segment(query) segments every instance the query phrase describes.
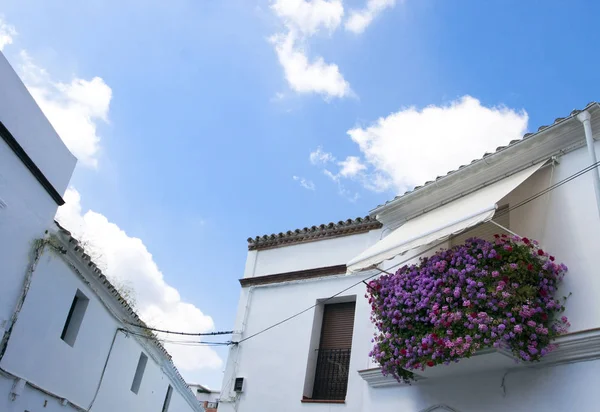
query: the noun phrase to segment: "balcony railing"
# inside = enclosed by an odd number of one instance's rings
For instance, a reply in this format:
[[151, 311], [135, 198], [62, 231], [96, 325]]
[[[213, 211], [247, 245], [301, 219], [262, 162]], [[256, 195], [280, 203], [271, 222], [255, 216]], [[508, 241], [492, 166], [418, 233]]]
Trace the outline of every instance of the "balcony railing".
[[348, 382], [351, 349], [317, 349], [318, 353], [312, 399], [325, 400], [344, 400], [346, 395]]

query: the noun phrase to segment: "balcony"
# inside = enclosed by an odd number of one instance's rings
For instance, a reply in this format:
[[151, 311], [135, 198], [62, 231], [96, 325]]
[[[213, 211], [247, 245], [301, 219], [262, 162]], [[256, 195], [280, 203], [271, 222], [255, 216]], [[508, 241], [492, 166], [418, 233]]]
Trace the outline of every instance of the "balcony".
[[351, 349], [318, 349], [318, 351], [312, 399], [316, 400], [333, 401], [344, 401], [347, 390], [350, 363]]
[[[516, 362], [511, 353], [505, 350], [495, 349], [485, 349], [478, 352], [471, 357], [449, 365], [440, 365], [420, 371], [415, 372], [415, 383], [426, 380], [484, 372], [502, 370], [506, 371], [518, 368], [543, 368], [563, 364], [600, 358], [600, 328], [573, 332], [558, 337], [555, 341], [557, 348], [544, 357], [540, 362]], [[358, 374], [372, 387], [407, 386], [403, 383], [399, 383], [391, 376], [384, 376], [377, 365], [368, 369], [359, 370]]]

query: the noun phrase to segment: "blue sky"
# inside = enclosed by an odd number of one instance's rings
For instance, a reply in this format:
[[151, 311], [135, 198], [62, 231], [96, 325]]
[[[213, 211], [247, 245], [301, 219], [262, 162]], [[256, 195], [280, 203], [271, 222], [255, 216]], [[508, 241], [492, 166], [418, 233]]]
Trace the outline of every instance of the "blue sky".
[[[13, 42], [4, 42], [3, 52], [22, 76], [65, 141], [74, 146], [83, 134], [98, 141], [82, 149], [86, 160], [79, 163], [72, 180], [72, 201], [82, 208], [73, 212], [79, 220], [90, 209], [96, 213], [96, 223], [86, 223], [89, 230], [112, 222], [130, 238], [140, 238], [151, 257], [140, 251], [142, 258], [156, 264], [166, 283], [179, 291], [180, 299], [203, 312], [193, 321], [177, 324], [178, 311], [165, 304], [161, 326], [201, 327], [223, 331], [233, 326], [246, 252], [246, 237], [367, 215], [370, 209], [408, 188], [442, 174], [491, 149], [598, 99], [600, 92], [594, 69], [600, 63], [595, 40], [600, 6], [590, 1], [536, 3], [515, 1], [464, 2], [433, 0], [280, 1], [218, 0], [128, 1], [96, 0], [82, 1], [5, 0], [0, 8], [3, 24]], [[183, 371], [188, 378], [219, 388], [222, 368], [214, 358]], [[82, 133], [72, 133], [71, 115], [83, 122]], [[146, 272], [131, 280], [135, 289], [140, 289]], [[107, 256], [109, 273], [121, 261]], [[143, 312], [153, 306], [142, 296]], [[226, 350], [216, 352], [224, 362]]]

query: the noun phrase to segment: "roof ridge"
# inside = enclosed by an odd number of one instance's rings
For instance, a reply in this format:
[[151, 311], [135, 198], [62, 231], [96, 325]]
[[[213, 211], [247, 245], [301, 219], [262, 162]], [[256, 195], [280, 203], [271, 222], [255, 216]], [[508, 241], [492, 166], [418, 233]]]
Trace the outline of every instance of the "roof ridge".
[[498, 146], [494, 152], [487, 152], [480, 158], [472, 160], [469, 164], [461, 165], [454, 170], [452, 170], [441, 176], [437, 176], [434, 180], [427, 181], [421, 185], [416, 186], [410, 190], [408, 190], [401, 194], [396, 196], [392, 199], [380, 204], [371, 210], [372, 213], [384, 206], [385, 206], [403, 197], [421, 189], [464, 168], [480, 161], [491, 155], [495, 154], [526, 140], [531, 137], [547, 129], [573, 117], [586, 110], [592, 106], [599, 103], [595, 101], [589, 102], [582, 110], [576, 109], [572, 110], [568, 116], [555, 118], [554, 122], [549, 125], [542, 125], [538, 127], [537, 131], [525, 133], [521, 138], [512, 140], [506, 146]]
[[305, 227], [301, 229], [289, 230], [286, 232], [267, 234], [260, 236], [247, 238], [249, 250], [257, 250], [270, 248], [297, 243], [320, 240], [327, 238], [366, 232], [370, 230], [381, 228], [382, 224], [374, 218], [369, 216], [352, 219], [343, 220], [336, 223], [321, 224], [317, 226]]
[[[103, 273], [101, 269], [91, 259], [90, 255], [86, 253], [79, 240], [72, 236], [71, 232], [62, 226], [56, 219], [54, 222], [61, 233], [67, 237], [69, 243], [74, 245], [72, 249], [83, 261], [90, 270], [107, 289], [110, 295], [114, 297], [119, 304], [130, 314], [139, 325], [131, 324], [131, 326], [149, 330], [149, 326], [140, 318], [133, 308]], [[166, 358], [175, 374], [178, 379], [190, 390], [189, 386], [182, 376], [177, 368], [174, 364], [172, 357], [161, 342], [160, 342], [153, 333], [148, 335], [148, 340], [152, 342]]]

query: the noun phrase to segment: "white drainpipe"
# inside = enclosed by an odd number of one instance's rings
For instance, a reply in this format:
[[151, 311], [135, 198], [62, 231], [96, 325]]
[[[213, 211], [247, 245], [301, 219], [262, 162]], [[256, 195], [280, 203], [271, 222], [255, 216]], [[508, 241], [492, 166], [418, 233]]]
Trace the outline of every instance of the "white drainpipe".
[[[597, 158], [594, 145], [594, 142], [591, 125], [591, 114], [587, 111], [583, 111], [577, 115], [577, 119], [583, 124], [585, 133], [585, 137], [592, 165], [597, 163]], [[596, 166], [592, 173], [596, 198], [599, 216], [600, 214], [600, 170], [598, 166]]]

